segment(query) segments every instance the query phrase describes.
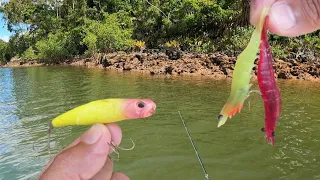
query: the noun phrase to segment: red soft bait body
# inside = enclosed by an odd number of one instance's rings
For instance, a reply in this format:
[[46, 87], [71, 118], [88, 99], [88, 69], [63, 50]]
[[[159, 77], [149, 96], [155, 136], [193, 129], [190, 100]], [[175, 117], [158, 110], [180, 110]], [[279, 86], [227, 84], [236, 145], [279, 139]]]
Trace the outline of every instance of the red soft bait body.
[[264, 102], [265, 116], [265, 124], [263, 129], [262, 127], [262, 131], [264, 131], [266, 136], [266, 141], [274, 146], [275, 127], [280, 115], [282, 102], [280, 94], [280, 90], [278, 89], [274, 75], [274, 72], [272, 64], [273, 59], [270, 51], [270, 47], [268, 41], [267, 30], [268, 20], [268, 16], [267, 16], [264, 24], [261, 36], [260, 51], [258, 66], [257, 76], [258, 80], [258, 85], [260, 89], [261, 95]]

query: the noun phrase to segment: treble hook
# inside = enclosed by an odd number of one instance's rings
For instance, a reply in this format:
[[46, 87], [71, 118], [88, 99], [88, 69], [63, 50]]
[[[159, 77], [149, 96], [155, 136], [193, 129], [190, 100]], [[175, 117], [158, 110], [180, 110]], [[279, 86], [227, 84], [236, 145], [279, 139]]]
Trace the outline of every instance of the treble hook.
[[[123, 148], [121, 147], [116, 145], [113, 141], [110, 143], [108, 143], [109, 146], [113, 151], [114, 152], [116, 153], [118, 157], [115, 161], [119, 161], [119, 155], [120, 157], [119, 149], [122, 150], [126, 151], [133, 150], [135, 148], [135, 144], [133, 140], [130, 138], [131, 141], [133, 145], [131, 148], [125, 149], [127, 148]], [[114, 161], [110, 156], [109, 154], [109, 158], [113, 161]]]
[[[134, 141], [130, 138], [131, 141], [133, 145], [131, 148], [126, 149], [119, 146], [116, 148], [126, 151], [133, 150], [135, 148], [135, 144]], [[113, 145], [115, 145], [115, 147], [116, 147], [115, 143], [113, 142], [112, 141]]]
[[119, 152], [117, 148], [114, 144], [114, 142], [111, 142], [111, 145], [109, 142], [108, 144], [113, 151], [114, 152], [116, 153], [118, 158], [115, 160], [109, 155], [107, 156], [111, 159], [110, 160], [114, 162], [115, 161], [119, 161], [119, 155], [120, 157]]

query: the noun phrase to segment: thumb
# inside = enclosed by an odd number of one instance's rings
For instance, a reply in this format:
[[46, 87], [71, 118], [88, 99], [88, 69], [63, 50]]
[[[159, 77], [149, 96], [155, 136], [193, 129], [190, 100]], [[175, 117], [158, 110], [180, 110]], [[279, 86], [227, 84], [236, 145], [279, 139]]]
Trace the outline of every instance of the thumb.
[[41, 176], [39, 179], [50, 179], [54, 180], [57, 179], [61, 180], [70, 179], [89, 179], [99, 172], [99, 171], [104, 165], [108, 157], [109, 151], [109, 144], [111, 140], [111, 136], [110, 132], [106, 126], [101, 124], [95, 124], [79, 138], [80, 142], [76, 145], [66, 149], [56, 156], [53, 161], [50, 165]]
[[250, 19], [251, 24], [257, 25], [261, 11], [264, 5], [268, 5], [272, 4], [269, 13], [269, 27], [270, 31], [276, 34], [283, 36], [287, 36], [291, 37], [306, 34], [320, 29], [320, 0], [251, 0]]

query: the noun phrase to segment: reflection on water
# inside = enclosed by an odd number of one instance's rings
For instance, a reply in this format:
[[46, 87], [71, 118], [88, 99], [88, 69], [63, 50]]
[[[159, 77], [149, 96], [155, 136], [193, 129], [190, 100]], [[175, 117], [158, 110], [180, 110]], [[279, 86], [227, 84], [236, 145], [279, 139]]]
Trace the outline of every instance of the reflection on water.
[[[49, 156], [48, 151], [36, 152], [32, 149], [34, 142], [38, 146], [46, 146], [47, 134], [46, 127], [50, 120], [56, 116], [72, 108], [93, 100], [108, 98], [151, 98], [158, 104], [156, 114], [150, 118], [118, 123], [123, 131], [123, 146], [130, 145], [129, 137], [135, 141], [136, 147], [133, 151], [121, 151], [121, 160], [115, 164], [116, 170], [125, 172], [133, 179], [204, 179], [202, 171], [177, 112], [181, 112], [184, 118], [211, 179], [320, 179], [320, 154], [319, 141], [320, 119], [318, 113], [320, 105], [319, 83], [290, 81], [279, 81], [283, 103], [282, 111], [276, 131], [276, 147], [265, 144], [264, 135], [260, 130], [264, 123], [264, 115], [262, 99], [254, 93], [251, 98], [251, 111], [246, 104], [241, 112], [228, 121], [223, 127], [217, 128], [217, 116], [229, 95], [230, 81], [220, 81], [202, 78], [172, 78], [140, 75], [129, 73], [117, 73], [94, 69], [67, 67], [31, 67], [33, 68], [0, 69], [0, 179], [35, 179], [51, 156], [66, 146], [86, 130], [88, 126], [76, 127], [63, 127], [53, 131], [52, 140], [55, 147]], [[255, 85], [253, 89], [258, 89], [254, 81]]]

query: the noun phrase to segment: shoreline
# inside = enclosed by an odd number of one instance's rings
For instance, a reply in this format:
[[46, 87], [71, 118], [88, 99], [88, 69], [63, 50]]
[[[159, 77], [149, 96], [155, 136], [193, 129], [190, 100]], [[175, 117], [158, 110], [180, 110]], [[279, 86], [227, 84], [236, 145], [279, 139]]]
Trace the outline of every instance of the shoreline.
[[[175, 58], [170, 57], [162, 52], [154, 53], [156, 52], [148, 53], [136, 53], [132, 52], [127, 54], [125, 53], [101, 53], [95, 56], [89, 57], [78, 57], [53, 65], [66, 66], [84, 66], [90, 68], [97, 68], [109, 70], [114, 70], [118, 72], [130, 71], [144, 73], [152, 75], [184, 76], [198, 76], [207, 77], [215, 79], [231, 79], [234, 66], [236, 61], [236, 57], [230, 57], [221, 53], [199, 54], [201, 53], [183, 53]], [[316, 81], [320, 81], [320, 62], [301, 62], [291, 59], [286, 60], [274, 59], [273, 65], [275, 73], [275, 77], [278, 79], [293, 80]], [[54, 64], [37, 63], [39, 62], [33, 60], [29, 61], [14, 60], [0, 67], [20, 67], [43, 66], [51, 66]], [[252, 79], [256, 79], [256, 65], [252, 71], [253, 76]], [[257, 59], [255, 63], [257, 65]]]

